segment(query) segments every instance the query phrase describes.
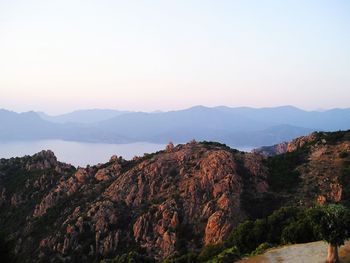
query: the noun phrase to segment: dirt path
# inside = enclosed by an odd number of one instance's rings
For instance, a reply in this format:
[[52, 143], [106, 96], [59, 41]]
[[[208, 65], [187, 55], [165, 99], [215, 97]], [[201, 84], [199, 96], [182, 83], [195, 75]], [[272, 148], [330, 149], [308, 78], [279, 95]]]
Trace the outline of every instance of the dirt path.
[[[299, 244], [287, 246], [282, 247], [269, 250], [265, 253], [261, 255], [238, 261], [237, 263], [324, 263], [327, 255], [327, 243], [320, 241], [304, 244]], [[350, 242], [346, 242], [345, 245], [340, 248], [339, 253], [341, 263], [350, 263]]]

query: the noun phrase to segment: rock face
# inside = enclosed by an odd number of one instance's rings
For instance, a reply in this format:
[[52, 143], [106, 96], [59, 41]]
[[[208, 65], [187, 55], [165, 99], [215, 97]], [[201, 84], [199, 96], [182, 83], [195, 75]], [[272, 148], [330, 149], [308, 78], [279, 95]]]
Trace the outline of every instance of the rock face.
[[284, 142], [271, 146], [266, 146], [255, 149], [253, 149], [253, 152], [262, 155], [266, 157], [269, 157], [286, 153], [287, 152], [292, 152], [299, 148], [300, 148], [316, 139], [317, 133], [313, 133], [307, 136], [303, 136], [295, 139], [290, 142]]
[[253, 150], [254, 153], [260, 154], [266, 157], [269, 157], [277, 155], [286, 153], [288, 150], [288, 142], [285, 142], [271, 146], [264, 146]]
[[349, 188], [350, 180], [345, 181], [343, 171], [349, 165], [350, 141], [344, 137], [331, 141], [328, 135], [313, 134], [309, 137], [299, 138], [292, 142], [276, 149], [281, 152], [286, 151], [298, 153], [300, 149], [306, 155], [305, 160], [294, 168], [300, 175], [300, 184], [291, 192], [271, 192], [269, 185], [270, 168], [266, 162], [266, 157], [258, 153], [243, 153], [216, 143], [198, 143], [194, 141], [187, 144], [175, 146], [171, 145], [164, 151], [127, 161], [115, 156], [106, 164], [78, 169], [59, 162], [50, 150], [30, 157], [6, 159], [0, 159], [0, 224], [17, 240], [16, 252], [23, 262], [39, 261], [66, 262], [92, 262], [100, 258], [113, 256], [137, 247], [150, 256], [158, 260], [177, 254], [181, 250], [191, 251], [206, 244], [216, 243], [224, 240], [237, 225], [251, 215], [251, 210], [265, 210], [271, 207], [271, 196], [282, 204], [307, 205], [316, 202], [343, 201], [350, 200]]
[[[29, 189], [37, 189], [39, 193], [33, 202], [19, 187], [9, 192], [6, 180], [1, 180], [2, 208], [15, 205], [19, 209], [26, 207], [27, 213], [23, 218], [24, 229], [14, 230], [14, 236], [23, 237], [26, 232], [32, 238], [23, 238], [17, 245], [18, 254], [26, 254], [28, 247], [34, 246], [39, 249], [31, 256], [43, 260], [50, 257], [72, 260], [76, 257], [87, 262], [92, 258], [116, 254], [136, 244], [157, 260], [176, 254], [179, 248], [190, 249], [204, 244], [215, 243], [225, 239], [236, 225], [248, 216], [241, 204], [242, 194], [249, 190], [251, 194], [258, 195], [267, 192], [268, 188], [266, 181], [267, 172], [261, 161], [262, 157], [258, 155], [243, 153], [215, 144], [193, 142], [175, 147], [171, 145], [163, 152], [127, 161], [114, 157], [106, 165], [75, 169], [58, 162], [51, 152], [42, 153], [26, 159], [2, 160], [0, 169], [10, 163], [15, 161], [21, 164], [23, 175], [28, 171], [41, 175], [29, 177], [25, 187]], [[35, 161], [38, 155], [41, 160]], [[28, 195], [34, 196], [29, 190]]]
[[350, 140], [342, 141], [338, 143], [331, 142], [327, 144], [327, 136], [321, 136], [324, 138], [317, 138], [313, 135], [314, 139], [311, 144], [307, 162], [297, 168], [300, 173], [300, 177], [301, 181], [299, 191], [301, 201], [305, 203], [315, 202], [315, 201], [321, 204], [327, 202], [333, 202], [337, 203], [343, 200], [349, 200], [350, 172]]

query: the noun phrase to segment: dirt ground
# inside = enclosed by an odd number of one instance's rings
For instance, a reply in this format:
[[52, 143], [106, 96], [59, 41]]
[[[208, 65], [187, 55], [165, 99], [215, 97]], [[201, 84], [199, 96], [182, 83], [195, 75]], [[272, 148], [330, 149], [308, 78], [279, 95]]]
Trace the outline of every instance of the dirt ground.
[[[269, 250], [262, 255], [256, 256], [238, 261], [237, 263], [324, 263], [327, 255], [327, 243], [320, 241], [304, 244], [299, 244], [286, 246]], [[339, 254], [341, 263], [350, 263], [350, 242], [346, 242], [344, 246], [340, 247]]]

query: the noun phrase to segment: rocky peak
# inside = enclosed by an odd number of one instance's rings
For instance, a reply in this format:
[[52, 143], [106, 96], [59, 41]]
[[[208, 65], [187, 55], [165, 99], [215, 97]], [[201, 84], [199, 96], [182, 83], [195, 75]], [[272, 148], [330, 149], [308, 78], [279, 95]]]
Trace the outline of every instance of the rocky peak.
[[56, 167], [58, 163], [57, 158], [54, 153], [50, 150], [44, 150], [40, 152], [33, 155], [30, 159], [26, 166], [26, 169], [29, 171], [36, 169], [41, 170], [54, 168]]

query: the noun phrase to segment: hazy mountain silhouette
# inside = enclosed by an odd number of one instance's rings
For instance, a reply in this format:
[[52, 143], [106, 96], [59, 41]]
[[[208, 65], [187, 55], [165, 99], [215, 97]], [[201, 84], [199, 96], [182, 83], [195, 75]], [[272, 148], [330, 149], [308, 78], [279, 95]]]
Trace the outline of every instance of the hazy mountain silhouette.
[[270, 108], [253, 108], [245, 107], [231, 108], [223, 106], [211, 108], [200, 106], [196, 106], [185, 110], [147, 113], [143, 112], [131, 112], [111, 110], [83, 110], [57, 116], [49, 116], [42, 113], [29, 112], [25, 113], [17, 113], [4, 110], [0, 110], [0, 120], [2, 124], [0, 128], [0, 140], [14, 140], [59, 139], [92, 142], [123, 143], [141, 141], [160, 143], [166, 143], [171, 140], [176, 143], [185, 142], [191, 139], [217, 141], [233, 146], [259, 146], [273, 144], [307, 134], [312, 131], [317, 130], [332, 131], [350, 129], [350, 109], [334, 109], [326, 111], [306, 111], [290, 106]]
[[323, 111], [305, 111], [292, 106], [280, 106], [282, 107], [264, 108], [258, 108], [241, 107], [237, 108], [221, 107], [215, 107], [224, 112], [232, 112], [242, 117], [246, 117], [256, 121], [268, 121], [276, 125], [281, 124], [288, 124], [294, 126], [303, 127], [312, 129], [329, 130], [333, 131], [343, 129], [348, 129], [350, 125], [350, 109], [334, 109]]
[[79, 110], [64, 114], [54, 116], [46, 114], [47, 113], [42, 112], [38, 112], [38, 113], [42, 119], [53, 122], [58, 123], [65, 123], [69, 122], [76, 123], [84, 123], [86, 124], [98, 122], [106, 120], [123, 114], [128, 113], [128, 111], [122, 111], [106, 109], [89, 109], [85, 110]]

